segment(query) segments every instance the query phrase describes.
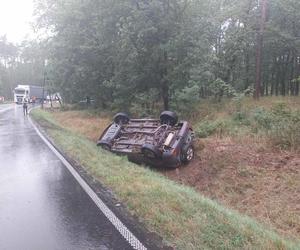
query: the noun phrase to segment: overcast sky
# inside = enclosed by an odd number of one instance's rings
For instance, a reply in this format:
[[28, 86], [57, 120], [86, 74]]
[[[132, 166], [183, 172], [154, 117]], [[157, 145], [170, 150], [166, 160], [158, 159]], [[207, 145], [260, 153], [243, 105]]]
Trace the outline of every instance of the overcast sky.
[[0, 36], [6, 34], [8, 41], [16, 43], [20, 42], [24, 39], [27, 34], [32, 34], [30, 24], [33, 20], [32, 16], [33, 10], [33, 0], [0, 0]]

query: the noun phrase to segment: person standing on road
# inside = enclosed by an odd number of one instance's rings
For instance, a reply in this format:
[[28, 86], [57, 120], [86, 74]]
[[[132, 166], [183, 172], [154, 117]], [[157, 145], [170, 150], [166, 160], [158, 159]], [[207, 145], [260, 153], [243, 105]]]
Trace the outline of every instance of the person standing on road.
[[24, 116], [27, 115], [28, 115], [28, 102], [27, 98], [24, 98], [23, 101], [23, 110]]

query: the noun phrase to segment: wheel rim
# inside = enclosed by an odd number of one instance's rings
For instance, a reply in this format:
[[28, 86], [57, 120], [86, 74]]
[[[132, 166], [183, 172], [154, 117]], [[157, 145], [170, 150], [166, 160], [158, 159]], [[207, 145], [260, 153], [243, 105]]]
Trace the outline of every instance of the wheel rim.
[[107, 145], [102, 145], [102, 148], [105, 150], [110, 151], [110, 147]]
[[186, 155], [186, 159], [189, 161], [191, 161], [193, 159], [194, 153], [193, 149], [191, 146], [187, 151]]
[[155, 158], [155, 154], [151, 151], [147, 149], [148, 150], [144, 150], [144, 153], [146, 157], [151, 158]]
[[118, 125], [119, 124], [121, 123], [124, 124], [128, 123], [128, 120], [125, 118], [121, 117], [116, 119]]

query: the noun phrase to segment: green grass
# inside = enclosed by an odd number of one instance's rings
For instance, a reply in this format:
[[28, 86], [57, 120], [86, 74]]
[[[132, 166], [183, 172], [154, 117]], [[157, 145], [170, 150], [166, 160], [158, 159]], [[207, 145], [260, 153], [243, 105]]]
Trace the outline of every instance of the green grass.
[[285, 238], [248, 217], [226, 208], [211, 200], [202, 196], [192, 188], [180, 185], [147, 168], [141, 167], [129, 162], [124, 158], [102, 151], [91, 141], [66, 129], [61, 128], [50, 113], [35, 109], [32, 114], [33, 118], [41, 124], [59, 147], [71, 157], [75, 159], [92, 175], [114, 191], [118, 199], [125, 203], [131, 213], [139, 218], [149, 230], [154, 231], [164, 238], [165, 242], [179, 249], [300, 249], [300, 243]]
[[210, 106], [210, 113], [203, 119], [199, 119], [195, 122], [194, 129], [199, 138], [205, 138], [212, 135], [223, 136], [229, 136], [233, 137], [249, 135], [265, 137], [273, 146], [282, 149], [298, 150], [300, 147], [300, 103], [292, 98], [281, 99], [275, 102], [273, 98], [264, 98], [262, 102], [249, 101], [248, 99], [243, 99], [224, 103], [223, 107], [211, 105], [203, 105], [206, 106]]

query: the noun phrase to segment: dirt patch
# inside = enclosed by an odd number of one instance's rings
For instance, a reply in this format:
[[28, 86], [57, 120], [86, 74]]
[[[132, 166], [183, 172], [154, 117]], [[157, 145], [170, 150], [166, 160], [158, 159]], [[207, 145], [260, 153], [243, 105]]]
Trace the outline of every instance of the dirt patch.
[[253, 142], [249, 143], [237, 142], [229, 138], [217, 139], [219, 138], [210, 138], [201, 142], [206, 146], [200, 152], [194, 161], [187, 166], [182, 167], [174, 171], [162, 171], [167, 177], [184, 184], [194, 187], [203, 194], [241, 212], [257, 218], [260, 221], [273, 227], [279, 232], [292, 237], [300, 238], [300, 156], [296, 153], [280, 151], [275, 152], [268, 149], [266, 145]]
[[97, 117], [94, 115], [81, 111], [69, 111], [67, 112], [55, 112], [53, 113], [55, 118], [62, 126], [70, 129], [83, 135], [91, 140], [96, 141], [99, 137], [101, 132], [110, 124], [111, 120], [110, 118]]

